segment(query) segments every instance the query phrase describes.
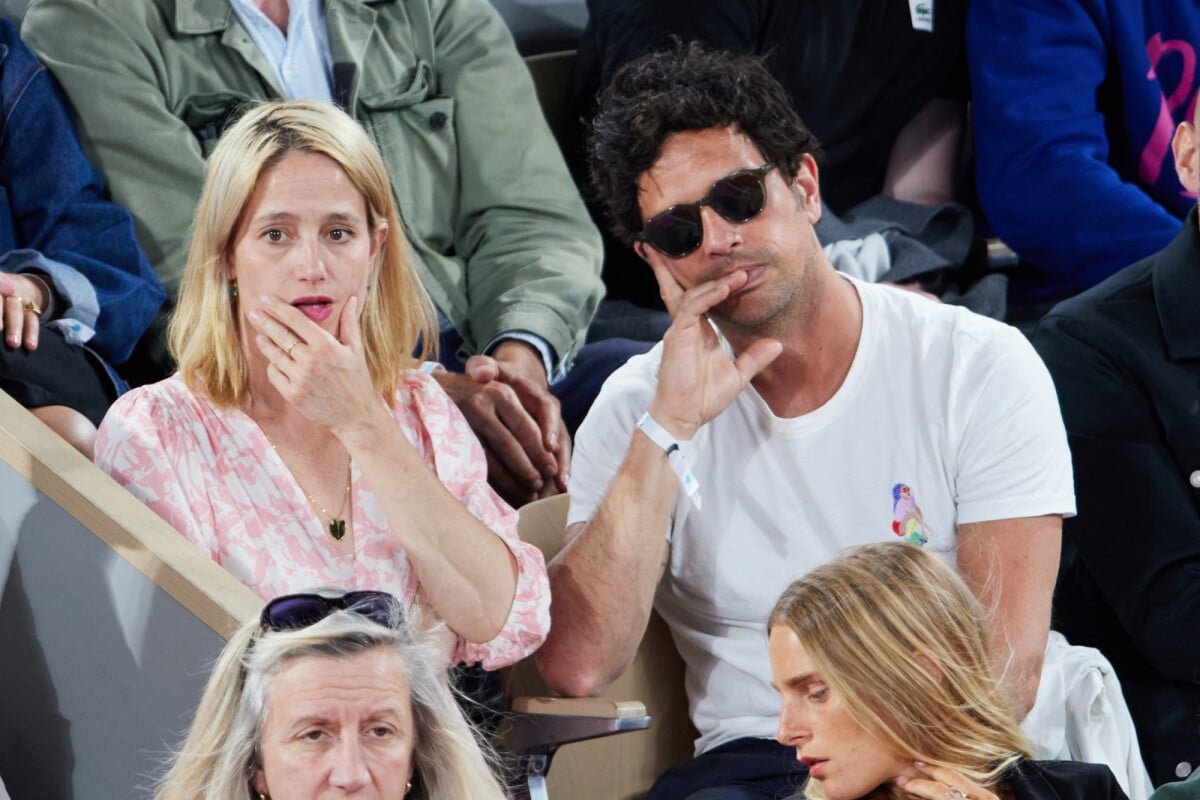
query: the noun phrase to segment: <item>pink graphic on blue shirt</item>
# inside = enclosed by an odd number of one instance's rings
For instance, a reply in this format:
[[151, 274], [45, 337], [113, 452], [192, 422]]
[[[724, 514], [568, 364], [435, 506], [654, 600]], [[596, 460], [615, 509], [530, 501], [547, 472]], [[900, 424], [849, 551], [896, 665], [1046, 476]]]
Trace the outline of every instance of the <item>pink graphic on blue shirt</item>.
[[925, 524], [922, 513], [908, 485], [902, 483], [898, 483], [893, 486], [893, 517], [892, 528], [894, 533], [905, 541], [923, 546], [928, 540], [930, 532]]
[[[1139, 176], [1144, 183], [1152, 186], [1157, 184], [1165, 168], [1173, 169], [1173, 158], [1171, 144], [1177, 123], [1194, 119], [1197, 95], [1193, 90], [1196, 72], [1196, 51], [1191, 43], [1182, 39], [1164, 40], [1162, 33], [1155, 33], [1146, 43], [1146, 52], [1151, 66], [1145, 78], [1153, 84], [1164, 80], [1159, 70], [1165, 60], [1173, 59], [1177, 61], [1169, 72], [1176, 77], [1176, 85], [1166, 93], [1170, 87], [1163, 85], [1159, 112], [1149, 139], [1142, 150], [1139, 165]], [[1180, 195], [1194, 197], [1190, 192], [1183, 190]]]

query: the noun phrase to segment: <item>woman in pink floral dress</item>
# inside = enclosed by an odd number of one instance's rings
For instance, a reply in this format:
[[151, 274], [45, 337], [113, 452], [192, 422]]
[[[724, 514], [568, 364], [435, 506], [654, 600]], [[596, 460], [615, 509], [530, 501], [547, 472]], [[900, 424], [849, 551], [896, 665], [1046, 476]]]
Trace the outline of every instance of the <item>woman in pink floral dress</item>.
[[418, 342], [436, 342], [433, 312], [409, 258], [384, 165], [367, 135], [351, 118], [330, 105], [298, 101], [256, 106], [227, 131], [210, 158], [169, 341], [180, 370], [170, 379], [126, 393], [105, 418], [96, 444], [96, 462], [176, 528], [264, 598], [321, 586], [381, 589], [431, 608], [456, 636], [451, 659], [492, 668], [514, 662], [537, 647], [548, 631], [548, 587], [541, 554], [516, 536], [516, 514], [487, 486], [485, 454], [457, 407], [411, 356]]

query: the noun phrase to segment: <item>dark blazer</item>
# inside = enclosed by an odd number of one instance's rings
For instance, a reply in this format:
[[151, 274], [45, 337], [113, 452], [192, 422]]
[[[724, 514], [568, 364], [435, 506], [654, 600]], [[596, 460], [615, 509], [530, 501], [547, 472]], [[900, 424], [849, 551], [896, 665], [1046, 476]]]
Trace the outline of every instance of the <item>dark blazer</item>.
[[1065, 522], [1063, 558], [1056, 592], [1054, 624], [1072, 643], [1097, 647], [1110, 659], [1120, 677], [1150, 775], [1156, 785], [1183, 777], [1200, 763], [1200, 235], [1194, 208], [1176, 239], [1164, 250], [1127, 268], [1092, 289], [1059, 305], [1038, 325], [1033, 338], [1056, 383], [1073, 456], [1079, 516]]
[[1128, 800], [1110, 769], [1105, 765], [1060, 761], [1022, 761], [1005, 776], [1005, 783], [1017, 800]]

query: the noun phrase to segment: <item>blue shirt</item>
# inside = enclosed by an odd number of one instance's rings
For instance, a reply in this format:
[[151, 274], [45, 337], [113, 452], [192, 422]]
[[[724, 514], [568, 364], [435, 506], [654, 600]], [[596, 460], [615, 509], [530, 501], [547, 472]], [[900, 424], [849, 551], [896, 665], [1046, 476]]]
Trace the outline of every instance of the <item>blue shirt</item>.
[[250, 0], [230, 0], [233, 11], [251, 39], [273, 69], [288, 100], [309, 99], [332, 102], [331, 82], [332, 56], [323, 15], [322, 0], [288, 0], [289, 7], [288, 28], [286, 35]]

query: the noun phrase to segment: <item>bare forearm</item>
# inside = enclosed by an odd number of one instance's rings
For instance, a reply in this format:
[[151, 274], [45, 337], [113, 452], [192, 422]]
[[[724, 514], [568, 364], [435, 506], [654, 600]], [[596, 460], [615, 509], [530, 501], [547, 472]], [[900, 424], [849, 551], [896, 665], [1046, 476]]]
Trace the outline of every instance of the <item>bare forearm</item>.
[[358, 426], [340, 436], [375, 494], [420, 581], [422, 595], [437, 614], [455, 633], [470, 642], [488, 642], [500, 632], [513, 602], [517, 581], [517, 565], [509, 548], [446, 489], [386, 413], [376, 421]]
[[965, 110], [962, 103], [938, 99], [931, 101], [909, 121], [899, 134], [890, 155], [882, 193], [900, 200], [927, 205], [937, 205], [954, 199], [955, 170], [960, 148]]
[[[1041, 644], [1022, 648], [1016, 643], [1012, 642], [998, 630], [993, 630], [990, 641], [996, 675], [1001, 676], [1001, 687], [1016, 720], [1023, 720], [1035, 703], [1039, 686], [1045, 650], [1045, 639]], [[1048, 638], [1048, 626], [1045, 631]]]
[[676, 479], [663, 452], [639, 431], [594, 518], [569, 534], [568, 543], [548, 567], [552, 596], [550, 636], [535, 656], [542, 675], [552, 688], [567, 695], [597, 695], [618, 677], [632, 659], [647, 624], [657, 585], [663, 571], [667, 554], [666, 532], [676, 492]]
[[1050, 628], [1050, 609], [1061, 544], [1061, 518], [1055, 514], [1041, 517], [1017, 518], [964, 525], [959, 527], [958, 566], [963, 578], [984, 607], [990, 621], [989, 640], [993, 661], [1015, 716], [1021, 720], [1034, 705]]
[[[552, 596], [550, 637], [536, 655], [539, 668], [550, 687], [567, 694], [593, 694], [603, 690], [629, 665], [644, 632], [669, 549], [666, 540], [669, 516], [678, 493], [677, 481], [666, 452], [639, 429], [634, 432], [626, 455], [592, 521], [570, 534], [566, 545], [549, 567]], [[704, 315], [750, 278], [742, 269], [685, 290], [675, 279], [662, 256], [650, 247], [639, 251], [652, 267], [673, 321], [664, 338], [655, 392], [647, 411], [675, 442], [690, 440], [705, 424], [721, 413], [761, 370], [779, 356], [783, 346], [774, 339], [755, 339], [732, 361]], [[809, 159], [804, 178], [815, 188], [815, 169]]]

